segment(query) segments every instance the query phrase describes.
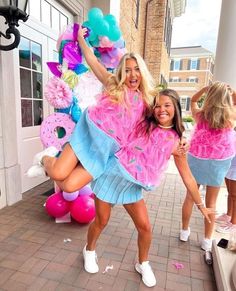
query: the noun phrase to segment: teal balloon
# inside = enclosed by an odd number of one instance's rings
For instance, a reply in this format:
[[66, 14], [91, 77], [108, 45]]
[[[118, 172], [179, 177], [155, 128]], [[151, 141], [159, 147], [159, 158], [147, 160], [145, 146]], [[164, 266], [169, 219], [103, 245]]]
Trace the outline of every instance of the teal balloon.
[[93, 31], [95, 30], [91, 30], [89, 35], [88, 38], [90, 42], [93, 41], [95, 41], [97, 37], [97, 34]]
[[95, 27], [94, 28], [94, 29], [97, 34], [97, 35], [102, 36], [107, 36], [109, 32], [109, 25], [107, 21], [102, 19], [99, 19], [97, 22]]
[[110, 26], [109, 32], [108, 34], [108, 38], [112, 41], [116, 41], [121, 37], [121, 33], [119, 28], [116, 26]]
[[84, 27], [88, 27], [87, 28], [91, 29], [92, 27], [91, 23], [88, 21], [86, 21], [82, 23], [83, 28]]
[[99, 47], [99, 40], [97, 36], [96, 39], [92, 41], [90, 41], [91, 46], [95, 47]]
[[88, 13], [88, 18], [89, 22], [93, 25], [96, 25], [96, 23], [98, 20], [103, 18], [103, 13], [101, 9], [94, 7], [95, 8], [91, 8]]
[[117, 25], [117, 22], [115, 17], [111, 14], [108, 14], [104, 16], [104, 18], [109, 24], [114, 26]]

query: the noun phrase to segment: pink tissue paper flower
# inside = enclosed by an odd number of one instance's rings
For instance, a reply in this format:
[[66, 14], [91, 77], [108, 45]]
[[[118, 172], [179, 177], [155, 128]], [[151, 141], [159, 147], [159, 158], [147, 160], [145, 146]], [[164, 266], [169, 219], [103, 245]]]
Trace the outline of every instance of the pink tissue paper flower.
[[54, 76], [48, 82], [45, 87], [45, 92], [44, 94], [49, 104], [57, 109], [67, 108], [71, 105], [73, 98], [72, 96], [72, 92], [68, 85], [61, 79]]

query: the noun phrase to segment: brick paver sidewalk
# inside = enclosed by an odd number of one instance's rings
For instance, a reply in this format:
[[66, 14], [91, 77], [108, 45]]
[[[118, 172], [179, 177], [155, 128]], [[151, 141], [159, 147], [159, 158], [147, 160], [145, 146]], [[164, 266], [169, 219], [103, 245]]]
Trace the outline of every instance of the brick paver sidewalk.
[[[199, 211], [195, 209], [191, 222], [191, 237], [190, 242], [184, 243], [179, 241], [178, 237], [181, 217], [181, 206], [185, 193], [185, 189], [178, 175], [170, 173], [166, 175], [160, 187], [154, 192], [145, 193], [145, 198], [153, 227], [153, 238], [150, 253], [150, 261], [157, 278], [157, 285], [153, 288], [148, 288], [143, 285], [139, 274], [134, 271], [134, 266], [137, 256], [137, 248], [136, 244], [137, 234], [131, 220], [122, 206], [115, 206], [112, 211], [112, 215], [109, 224], [101, 236], [97, 248], [100, 270], [98, 274], [90, 275], [83, 270], [82, 250], [85, 244], [88, 225], [81, 225], [76, 222], [59, 224], [46, 214], [43, 205], [47, 197], [42, 195], [53, 183], [47, 182], [24, 194], [24, 199], [15, 205], [0, 210], [0, 290], [10, 290], [14, 291], [29, 290], [62, 290], [67, 291], [78, 290], [126, 291], [145, 290], [175, 290], [179, 291], [196, 290], [216, 290], [212, 268], [204, 263], [203, 251], [200, 251], [199, 242], [202, 237], [203, 227], [203, 220]], [[174, 263], [181, 263], [184, 269], [177, 269]], [[104, 272], [108, 265], [114, 268]], [[71, 242], [63, 242], [66, 238], [71, 238]]]

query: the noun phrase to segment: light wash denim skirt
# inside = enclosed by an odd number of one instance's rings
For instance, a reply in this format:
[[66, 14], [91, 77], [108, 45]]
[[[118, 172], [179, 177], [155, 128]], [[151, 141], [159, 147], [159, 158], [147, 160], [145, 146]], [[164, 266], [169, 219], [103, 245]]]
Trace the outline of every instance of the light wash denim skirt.
[[190, 168], [193, 175], [196, 180], [197, 184], [204, 185], [219, 187], [221, 186], [228, 171], [229, 170], [232, 159], [233, 158], [229, 158], [225, 160], [221, 160], [201, 159], [197, 158], [188, 153], [188, 163]]
[[226, 175], [226, 178], [232, 180], [236, 181], [236, 155], [235, 155], [231, 162], [231, 165]]
[[127, 204], [134, 203], [142, 199], [143, 199], [142, 190], [142, 185], [137, 181], [123, 168], [118, 159], [113, 155], [108, 161], [106, 169], [103, 174], [93, 181], [91, 183], [91, 187], [97, 198], [103, 201], [113, 204]]
[[91, 175], [93, 179], [97, 179], [105, 170], [109, 157], [114, 155], [119, 149], [119, 145], [116, 140], [111, 137], [95, 125], [93, 121], [89, 118], [87, 109], [85, 110], [77, 123], [73, 132], [70, 138], [69, 143], [78, 159], [82, 165]]

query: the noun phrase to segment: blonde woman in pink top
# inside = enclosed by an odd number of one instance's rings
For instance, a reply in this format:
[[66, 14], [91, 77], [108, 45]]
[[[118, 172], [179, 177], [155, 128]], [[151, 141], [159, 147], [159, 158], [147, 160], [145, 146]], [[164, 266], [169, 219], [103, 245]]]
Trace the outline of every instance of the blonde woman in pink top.
[[[226, 83], [216, 81], [210, 87], [204, 87], [192, 97], [191, 104], [192, 114], [196, 122], [195, 129], [192, 136], [188, 156], [188, 162], [191, 170], [199, 186], [206, 185], [206, 206], [212, 209], [215, 209], [217, 197], [225, 176], [230, 166], [232, 160], [235, 154], [235, 133], [233, 126], [236, 115], [232, 98], [235, 93]], [[190, 234], [189, 224], [193, 205], [193, 201], [188, 191], [182, 209], [182, 229], [180, 233], [180, 240], [187, 241]], [[200, 246], [204, 250], [211, 250], [212, 244], [212, 234], [214, 229], [215, 213], [211, 214], [211, 224], [205, 219], [205, 234]], [[197, 103], [204, 93], [206, 95], [204, 101], [203, 107], [199, 108]]]

